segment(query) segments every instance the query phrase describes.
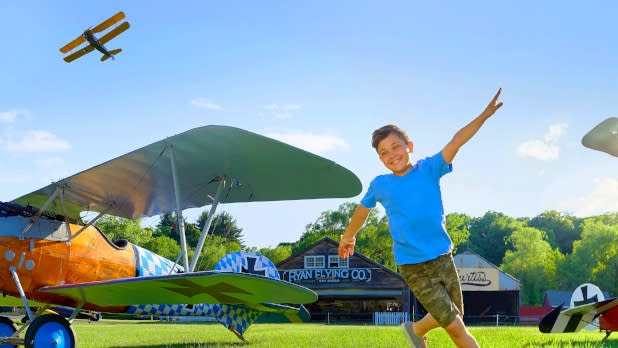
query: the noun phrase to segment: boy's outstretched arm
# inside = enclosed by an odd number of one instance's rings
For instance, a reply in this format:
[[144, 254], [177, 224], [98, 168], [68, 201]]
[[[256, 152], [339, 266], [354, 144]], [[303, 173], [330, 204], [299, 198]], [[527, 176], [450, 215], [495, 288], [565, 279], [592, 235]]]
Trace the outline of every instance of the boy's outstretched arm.
[[443, 148], [442, 153], [446, 163], [450, 164], [452, 162], [460, 147], [473, 137], [487, 119], [493, 115], [504, 103], [497, 101], [501, 93], [501, 87], [482, 113], [472, 121], [457, 132], [448, 144]]
[[338, 256], [345, 259], [354, 254], [354, 249], [356, 241], [355, 235], [365, 222], [371, 210], [370, 208], [367, 208], [362, 205], [358, 205], [354, 212], [346, 229], [344, 233], [342, 234], [338, 249]]

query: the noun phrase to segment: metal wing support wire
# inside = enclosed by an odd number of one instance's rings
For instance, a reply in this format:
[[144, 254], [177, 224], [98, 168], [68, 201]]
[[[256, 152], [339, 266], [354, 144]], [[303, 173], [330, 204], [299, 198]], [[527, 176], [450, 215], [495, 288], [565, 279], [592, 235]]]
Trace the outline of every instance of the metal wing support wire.
[[183, 265], [185, 270], [189, 270], [189, 263], [187, 251], [187, 247], [185, 231], [184, 220], [182, 215], [181, 196], [180, 188], [178, 182], [178, 178], [176, 164], [176, 160], [173, 146], [170, 145], [168, 148], [170, 152], [170, 156], [172, 175], [173, 185], [176, 204], [176, 216], [178, 229], [180, 236], [181, 251], [183, 259]]
[[216, 209], [220, 201], [221, 195], [224, 190], [226, 183], [225, 177], [221, 177], [220, 180], [216, 195], [210, 209], [209, 214], [202, 230], [201, 234], [192, 259], [189, 271], [193, 272], [195, 268], [200, 255], [211, 224], [213, 220]]

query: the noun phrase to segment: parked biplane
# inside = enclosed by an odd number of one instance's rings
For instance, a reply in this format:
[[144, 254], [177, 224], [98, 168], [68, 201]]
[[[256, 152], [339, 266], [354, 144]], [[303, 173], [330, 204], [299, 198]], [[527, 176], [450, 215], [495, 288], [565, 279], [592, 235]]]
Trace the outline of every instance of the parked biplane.
[[103, 45], [128, 29], [131, 25], [126, 21], [121, 23], [99, 38], [94, 35], [104, 31], [125, 18], [125, 14], [121, 11], [93, 28], [88, 28], [77, 38], [61, 48], [60, 49], [61, 53], [65, 54], [88, 41], [87, 45], [64, 58], [65, 62], [70, 62], [81, 57], [86, 54], [91, 52], [95, 49], [102, 53], [103, 55], [100, 60], [104, 61], [110, 58], [115, 59], [114, 56], [122, 51], [120, 48], [111, 50], [109, 50]]
[[576, 332], [587, 326], [595, 326], [606, 333], [602, 341], [605, 341], [613, 331], [618, 331], [618, 298], [605, 299], [599, 288], [591, 284], [587, 283], [581, 285], [573, 292], [571, 302], [571, 308], [563, 309], [563, 305], [558, 306], [549, 313], [543, 317], [539, 324], [539, 330], [544, 333], [559, 333]]
[[[215, 317], [242, 340], [247, 327], [263, 312], [277, 313], [294, 321], [306, 318], [306, 310], [300, 305], [317, 301], [317, 294], [310, 289], [281, 280], [272, 262], [260, 254], [238, 252], [226, 256], [215, 266], [216, 270], [196, 272], [195, 267], [218, 203], [353, 197], [361, 192], [361, 182], [352, 172], [329, 160], [272, 139], [237, 128], [222, 126], [205, 126], [172, 136], [56, 182], [6, 203], [0, 204], [0, 270], [0, 292], [21, 298], [30, 321], [18, 330], [8, 318], [0, 317], [0, 344], [23, 345], [27, 347], [74, 347], [77, 342], [70, 322], [81, 310], [156, 315], [206, 315]], [[94, 224], [104, 213], [126, 218], [148, 217], [174, 211], [182, 250], [176, 262], [164, 258], [125, 240], [112, 242]], [[208, 217], [190, 261], [188, 254], [182, 210], [210, 205]], [[28, 300], [76, 309], [68, 320], [60, 315], [31, 311]], [[80, 217], [83, 211], [98, 213], [90, 221], [83, 223]]]
[[[571, 300], [575, 305], [571, 308], [562, 310], [562, 306], [557, 307], [545, 316], [539, 324], [540, 331], [546, 333], [575, 332], [590, 324], [598, 325], [600, 330], [606, 333], [603, 341], [607, 340], [612, 331], [618, 331], [618, 297], [605, 300], [602, 296], [598, 296], [588, 289], [595, 289], [588, 284], [583, 284], [575, 290], [573, 296], [579, 296], [578, 301]], [[593, 128], [582, 139], [582, 144], [588, 148], [608, 153], [613, 156], [618, 157], [618, 118], [610, 117]]]

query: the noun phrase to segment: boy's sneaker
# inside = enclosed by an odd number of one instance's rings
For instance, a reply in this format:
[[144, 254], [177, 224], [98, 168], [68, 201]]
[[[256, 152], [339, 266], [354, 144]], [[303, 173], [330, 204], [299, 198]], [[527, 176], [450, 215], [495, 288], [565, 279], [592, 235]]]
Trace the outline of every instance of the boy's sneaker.
[[417, 348], [425, 348], [426, 346], [424, 337], [420, 337], [415, 334], [412, 328], [412, 323], [407, 321], [405, 322], [404, 322], [400, 325], [403, 330], [406, 337], [410, 343], [412, 347]]

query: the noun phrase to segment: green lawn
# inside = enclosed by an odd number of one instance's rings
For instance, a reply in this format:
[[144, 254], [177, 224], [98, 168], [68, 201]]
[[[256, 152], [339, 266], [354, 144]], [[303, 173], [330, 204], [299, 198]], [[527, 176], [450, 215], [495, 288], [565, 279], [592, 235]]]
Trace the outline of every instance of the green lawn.
[[[407, 347], [405, 337], [399, 327], [307, 324], [256, 324], [249, 329], [245, 336], [251, 343], [243, 343], [219, 324], [173, 324], [154, 322], [132, 322], [104, 320], [98, 323], [76, 322], [74, 327], [78, 337], [79, 347], [237, 347], [241, 346], [254, 347], [345, 347], [360, 348], [364, 347], [381, 348]], [[500, 348], [525, 347], [561, 348], [574, 347], [618, 347], [618, 332], [604, 344], [600, 344], [604, 334], [597, 331], [584, 331], [573, 334], [541, 334], [536, 327], [472, 327], [471, 331], [476, 337], [482, 347]], [[436, 330], [429, 334], [430, 347], [454, 347], [444, 330]]]

